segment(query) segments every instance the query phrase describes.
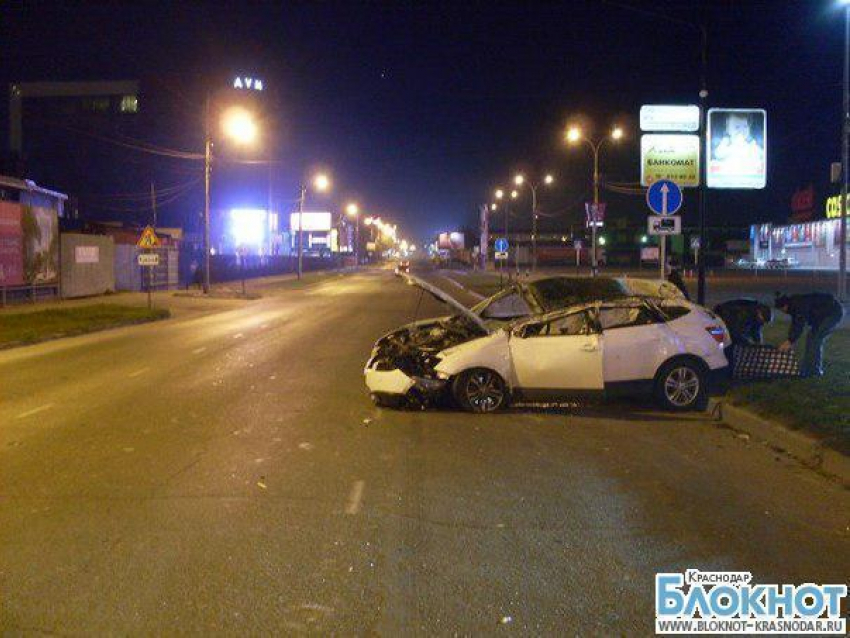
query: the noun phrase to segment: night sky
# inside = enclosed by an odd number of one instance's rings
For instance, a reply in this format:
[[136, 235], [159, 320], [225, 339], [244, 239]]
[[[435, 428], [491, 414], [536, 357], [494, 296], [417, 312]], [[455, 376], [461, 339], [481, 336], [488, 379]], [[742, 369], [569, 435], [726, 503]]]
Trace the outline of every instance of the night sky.
[[[569, 2], [484, 3], [384, 2], [358, 3], [134, 3], [3, 3], [1, 56], [4, 91], [11, 81], [127, 79], [153, 75], [184, 116], [186, 134], [169, 140], [152, 131], [150, 141], [200, 149], [201, 99], [205, 89], [243, 72], [262, 76], [280, 103], [274, 154], [282, 161], [275, 178], [277, 198], [295, 197], [298, 180], [314, 164], [329, 166], [335, 185], [333, 206], [355, 196], [367, 211], [391, 218], [420, 241], [436, 231], [474, 224], [476, 205], [491, 199], [493, 186], [507, 183], [515, 169], [555, 172], [558, 186], [541, 198], [547, 229], [561, 229], [577, 223], [590, 190], [589, 152], [562, 144], [563, 126], [574, 116], [583, 115], [602, 133], [612, 123], [625, 125], [630, 138], [603, 156], [603, 172], [609, 181], [632, 184], [639, 180], [637, 113], [642, 103], [696, 103], [700, 73], [698, 31], [673, 20], [703, 22], [709, 30], [708, 105], [765, 108], [768, 113], [768, 188], [760, 192], [711, 193], [709, 222], [719, 224], [786, 220], [793, 190], [814, 182], [819, 214], [828, 188], [829, 162], [839, 160], [843, 19], [833, 0], [786, 2], [661, 2], [577, 0]], [[646, 212], [641, 198], [606, 194], [611, 218], [622, 214], [638, 224]], [[694, 220], [695, 207], [689, 196], [685, 206], [686, 224]], [[201, 190], [187, 196], [195, 206]]]

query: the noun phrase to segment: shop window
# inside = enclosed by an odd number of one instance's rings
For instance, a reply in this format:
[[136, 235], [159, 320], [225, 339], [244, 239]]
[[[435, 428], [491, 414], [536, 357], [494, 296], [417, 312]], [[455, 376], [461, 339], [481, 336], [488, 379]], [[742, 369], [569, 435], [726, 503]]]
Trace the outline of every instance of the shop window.
[[108, 97], [90, 97], [83, 99], [82, 104], [83, 110], [91, 112], [102, 113], [108, 112], [110, 108], [110, 101]]
[[119, 109], [121, 113], [126, 113], [130, 114], [138, 112], [138, 95], [124, 95], [121, 99]]

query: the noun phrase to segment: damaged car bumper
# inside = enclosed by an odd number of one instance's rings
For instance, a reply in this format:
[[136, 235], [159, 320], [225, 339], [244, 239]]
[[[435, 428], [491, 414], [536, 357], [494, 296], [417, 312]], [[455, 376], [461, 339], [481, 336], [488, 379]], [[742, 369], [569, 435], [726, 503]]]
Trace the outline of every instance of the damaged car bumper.
[[419, 400], [426, 399], [435, 399], [441, 395], [446, 388], [447, 380], [431, 378], [420, 376], [409, 376], [399, 369], [387, 370], [378, 370], [368, 366], [364, 372], [367, 387], [373, 398], [390, 400], [397, 402], [406, 399], [415, 398]]

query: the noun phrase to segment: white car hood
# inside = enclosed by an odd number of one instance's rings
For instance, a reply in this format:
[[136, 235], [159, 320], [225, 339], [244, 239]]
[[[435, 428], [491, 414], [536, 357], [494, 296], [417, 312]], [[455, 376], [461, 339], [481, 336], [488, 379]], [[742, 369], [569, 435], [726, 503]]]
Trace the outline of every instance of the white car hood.
[[489, 334], [490, 330], [481, 318], [446, 292], [414, 275], [404, 274], [409, 285], [414, 285], [429, 293], [440, 301], [446, 303], [460, 314], [467, 318], [481, 328], [485, 332]]

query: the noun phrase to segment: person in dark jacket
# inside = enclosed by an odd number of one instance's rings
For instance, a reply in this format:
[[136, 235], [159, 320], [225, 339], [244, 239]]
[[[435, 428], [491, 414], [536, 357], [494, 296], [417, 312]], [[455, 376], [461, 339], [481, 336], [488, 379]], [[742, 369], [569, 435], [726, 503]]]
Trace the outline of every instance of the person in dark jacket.
[[802, 377], [823, 375], [822, 362], [824, 342], [842, 320], [843, 316], [843, 306], [833, 295], [826, 293], [808, 293], [794, 295], [777, 295], [774, 304], [776, 308], [790, 315], [792, 321], [787, 340], [779, 348], [783, 350], [791, 349], [796, 341], [801, 337], [807, 324], [810, 328], [807, 338], [801, 368]]
[[741, 298], [727, 301], [715, 306], [714, 311], [724, 322], [729, 331], [733, 346], [737, 345], [746, 346], [759, 345], [763, 343], [762, 327], [772, 321], [772, 311], [770, 307], [751, 298]]
[[684, 295], [685, 299], [690, 300], [689, 294], [686, 286], [681, 274], [681, 272], [678, 266], [675, 262], [671, 262], [668, 266], [669, 271], [667, 276], [667, 280], [678, 288]]

